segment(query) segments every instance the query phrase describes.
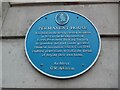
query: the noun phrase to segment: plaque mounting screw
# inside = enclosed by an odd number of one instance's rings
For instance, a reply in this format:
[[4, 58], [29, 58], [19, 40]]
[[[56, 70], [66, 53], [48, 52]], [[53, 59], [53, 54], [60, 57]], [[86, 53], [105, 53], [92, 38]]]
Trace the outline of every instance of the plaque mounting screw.
[[82, 68], [83, 67], [86, 65], [82, 64]]
[[39, 66], [43, 66], [44, 64], [43, 63]]

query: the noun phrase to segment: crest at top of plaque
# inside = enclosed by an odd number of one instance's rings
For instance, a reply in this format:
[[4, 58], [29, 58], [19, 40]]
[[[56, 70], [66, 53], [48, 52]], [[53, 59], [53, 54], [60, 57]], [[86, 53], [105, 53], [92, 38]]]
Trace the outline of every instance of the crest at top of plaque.
[[69, 19], [69, 17], [67, 13], [61, 12], [57, 14], [55, 18], [56, 22], [60, 25], [64, 25], [68, 23]]

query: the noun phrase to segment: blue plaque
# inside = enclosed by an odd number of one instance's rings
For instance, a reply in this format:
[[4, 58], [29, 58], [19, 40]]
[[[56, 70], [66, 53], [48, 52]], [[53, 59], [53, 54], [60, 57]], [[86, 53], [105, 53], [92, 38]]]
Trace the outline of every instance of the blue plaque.
[[64, 11], [60, 10], [62, 11], [55, 11], [44, 15], [38, 18], [30, 27], [27, 32], [25, 40], [25, 51], [29, 61], [37, 70], [46, 75], [54, 78], [58, 78], [62, 79], [71, 78], [82, 74], [91, 68], [95, 63], [96, 62], [99, 55], [101, 46], [101, 42], [99, 34], [96, 28], [90, 20], [84, 16], [78, 13], [71, 11]]

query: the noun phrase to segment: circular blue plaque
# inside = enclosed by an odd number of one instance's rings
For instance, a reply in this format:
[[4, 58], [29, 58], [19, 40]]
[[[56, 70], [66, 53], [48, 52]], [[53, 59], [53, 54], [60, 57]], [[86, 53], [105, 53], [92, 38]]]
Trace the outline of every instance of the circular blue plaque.
[[71, 78], [82, 74], [91, 68], [95, 63], [96, 62], [99, 55], [101, 46], [101, 42], [99, 34], [96, 28], [90, 20], [84, 16], [75, 12], [71, 11], [56, 11], [49, 13], [42, 16], [37, 19], [30, 27], [27, 32], [25, 40], [25, 51], [29, 61], [37, 70], [46, 75], [54, 78], [58, 78], [62, 79]]

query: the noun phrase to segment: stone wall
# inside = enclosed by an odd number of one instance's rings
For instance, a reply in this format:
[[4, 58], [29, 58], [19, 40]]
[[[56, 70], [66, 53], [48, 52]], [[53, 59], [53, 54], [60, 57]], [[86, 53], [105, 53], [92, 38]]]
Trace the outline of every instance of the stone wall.
[[[4, 8], [3, 15], [4, 13], [3, 18], [4, 18], [2, 26], [2, 33], [0, 41], [0, 45], [2, 45], [2, 87], [5, 88], [117, 88], [118, 86], [118, 39], [120, 35], [118, 33], [118, 8], [119, 4], [115, 2], [109, 3], [79, 3], [48, 3], [49, 2], [41, 4], [42, 3], [36, 4], [26, 4], [6, 6], [6, 8], [3, 3], [3, 10]], [[84, 15], [90, 19], [95, 25], [98, 29], [99, 33], [100, 33], [102, 46], [100, 55], [97, 62], [96, 63], [89, 71], [82, 75], [75, 78], [64, 80], [59, 80], [47, 77], [35, 70], [29, 62], [25, 54], [24, 48], [25, 42], [25, 38], [24, 38], [27, 31], [27, 30], [34, 20], [35, 20], [40, 16], [44, 14], [55, 10], [71, 10], [79, 13]]]

